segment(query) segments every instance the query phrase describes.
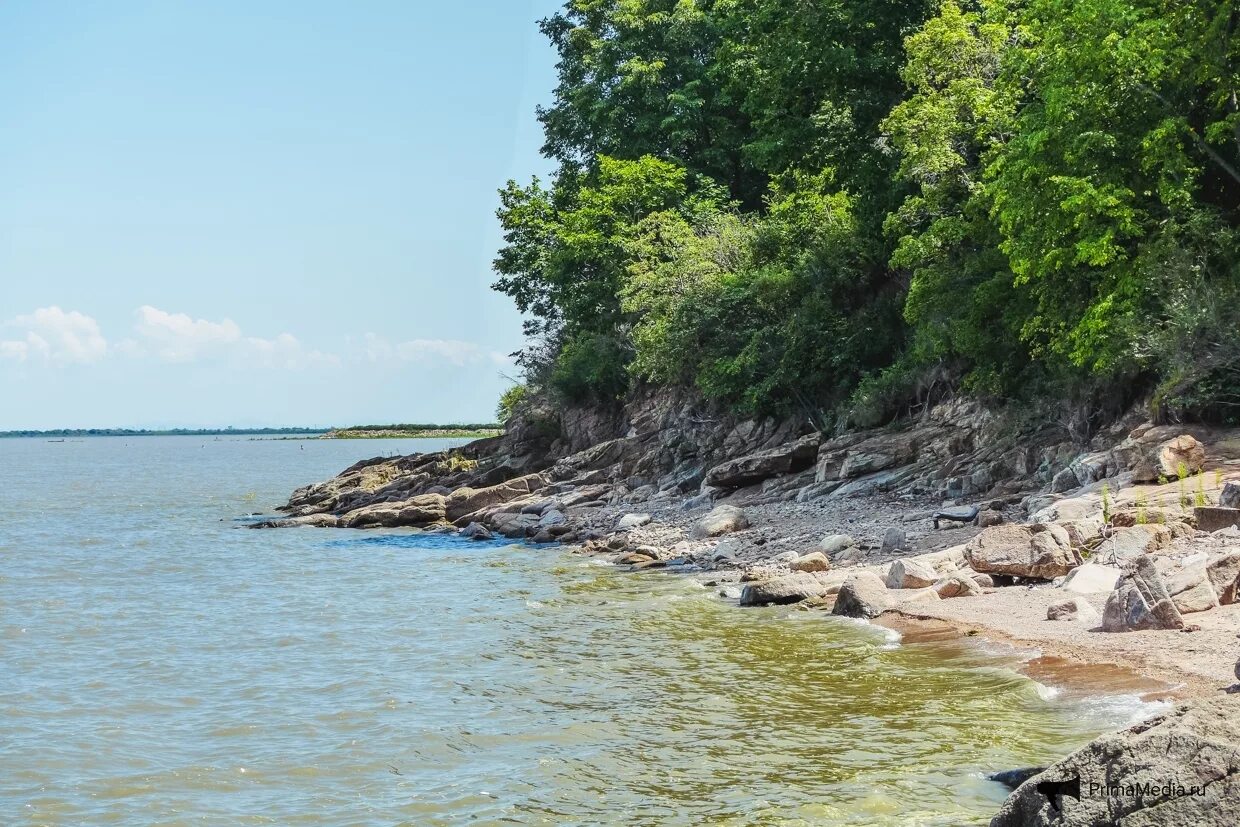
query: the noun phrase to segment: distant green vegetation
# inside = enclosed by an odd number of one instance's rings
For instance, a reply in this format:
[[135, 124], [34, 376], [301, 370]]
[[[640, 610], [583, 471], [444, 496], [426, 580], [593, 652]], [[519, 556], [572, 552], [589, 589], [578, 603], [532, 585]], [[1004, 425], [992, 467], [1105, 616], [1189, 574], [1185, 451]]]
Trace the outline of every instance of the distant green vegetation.
[[1083, 428], [1147, 395], [1164, 418], [1234, 419], [1240, 409], [1240, 94], [1240, 47], [1233, 4], [1216, 0], [1180, 4], [1149, 0], [727, 0], [572, 0], [540, 25], [560, 54], [553, 104], [541, 110], [546, 156], [559, 164], [550, 181], [510, 182], [500, 193], [499, 215], [506, 241], [495, 262], [498, 288], [528, 314], [528, 344], [518, 358], [529, 390], [557, 401], [615, 401], [641, 384], [690, 385], [745, 412], [799, 412], [820, 425], [875, 424], [958, 391], [992, 399], [1065, 403], [1065, 417]]
[[98, 428], [82, 429], [22, 430], [0, 431], [0, 438], [25, 437], [70, 438], [106, 436], [136, 437], [141, 436], [174, 436], [275, 435], [320, 435], [327, 431], [322, 428], [264, 428], [242, 429], [229, 427], [221, 429], [190, 429], [184, 428], [157, 430], [153, 429]]
[[499, 435], [502, 431], [502, 426], [492, 423], [481, 424], [471, 423], [467, 424], [404, 424], [352, 426], [347, 428], [334, 429], [325, 434], [325, 438], [344, 439], [424, 438], [481, 438]]

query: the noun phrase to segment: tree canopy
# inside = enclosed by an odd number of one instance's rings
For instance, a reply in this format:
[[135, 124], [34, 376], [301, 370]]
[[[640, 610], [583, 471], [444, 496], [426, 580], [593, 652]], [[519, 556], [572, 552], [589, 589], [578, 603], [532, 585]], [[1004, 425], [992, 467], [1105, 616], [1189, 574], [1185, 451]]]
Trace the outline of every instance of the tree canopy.
[[705, 395], [753, 412], [801, 412], [820, 426], [878, 423], [953, 389], [1003, 400], [1031, 399], [1051, 392], [1080, 400], [1129, 401], [1148, 393], [1160, 415], [1229, 418], [1240, 401], [1236, 343], [1240, 185], [1240, 67], [1233, 5], [1215, 0], [944, 0], [938, 5], [918, 0], [572, 0], [540, 25], [560, 54], [554, 103], [538, 113], [546, 133], [545, 153], [560, 164], [550, 182], [508, 183], [499, 200], [505, 243], [496, 260], [497, 284], [527, 314], [530, 343], [520, 357], [530, 387], [575, 401], [617, 399], [641, 383], [696, 385]]

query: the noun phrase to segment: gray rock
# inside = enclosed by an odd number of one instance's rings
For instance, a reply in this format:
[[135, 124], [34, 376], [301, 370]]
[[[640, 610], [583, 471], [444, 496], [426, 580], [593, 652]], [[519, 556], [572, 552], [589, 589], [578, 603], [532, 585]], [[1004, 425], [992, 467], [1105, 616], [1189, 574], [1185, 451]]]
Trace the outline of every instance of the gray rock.
[[1194, 512], [1197, 528], [1202, 531], [1214, 533], [1228, 530], [1240, 526], [1240, 508], [1228, 508], [1213, 506], [1200, 506], [1194, 508]]
[[653, 518], [648, 514], [628, 513], [619, 518], [615, 527], [617, 531], [626, 531], [649, 524]]
[[1232, 551], [1211, 559], [1205, 564], [1208, 578], [1220, 604], [1225, 605], [1235, 603], [1240, 595], [1240, 552]]
[[1230, 481], [1225, 483], [1220, 494], [1218, 505], [1225, 508], [1240, 508], [1240, 483]]
[[491, 540], [493, 537], [492, 533], [488, 528], [477, 522], [472, 522], [460, 531], [460, 535], [470, 540], [481, 541]]
[[680, 507], [682, 511], [688, 511], [708, 506], [713, 502], [716, 493], [713, 489], [704, 491], [693, 497], [687, 499], [682, 503]]
[[1079, 621], [1092, 626], [1097, 624], [1101, 619], [1099, 612], [1089, 603], [1081, 598], [1073, 598], [1054, 604], [1047, 609], [1047, 619], [1054, 621]]
[[835, 555], [833, 561], [833, 565], [844, 566], [849, 566], [858, 565], [864, 563], [866, 559], [866, 552], [858, 547], [849, 547]]
[[1164, 441], [1144, 450], [1134, 464], [1134, 482], [1152, 482], [1162, 478], [1173, 480], [1178, 479], [1182, 472], [1185, 477], [1195, 474], [1202, 469], [1205, 459], [1204, 446], [1196, 439], [1190, 435], [1185, 434]]
[[886, 586], [890, 589], [914, 589], [932, 586], [941, 576], [927, 563], [911, 558], [894, 561], [889, 568], [885, 580]]
[[829, 558], [822, 551], [814, 551], [798, 558], [790, 563], [790, 567], [793, 571], [806, 572], [824, 572], [829, 570], [831, 566]]
[[808, 469], [813, 465], [817, 457], [820, 435], [815, 433], [784, 445], [727, 461], [710, 469], [706, 474], [704, 480], [705, 485], [725, 489], [747, 486], [772, 477]]
[[846, 549], [856, 545], [854, 538], [846, 534], [826, 535], [818, 544], [818, 549], [828, 555], [834, 555]]
[[876, 617], [891, 606], [892, 598], [882, 579], [872, 572], [861, 571], [849, 576], [840, 588], [832, 614], [858, 618], [871, 618]]
[[933, 584], [933, 588], [942, 599], [958, 597], [965, 597], [982, 595], [982, 588], [969, 576], [962, 573], [951, 573], [940, 578]]
[[555, 526], [566, 525], [567, 519], [563, 513], [556, 509], [550, 509], [542, 513], [538, 523], [539, 529], [549, 529]]
[[1098, 553], [1101, 558], [1118, 562], [1144, 554], [1150, 554], [1166, 546], [1171, 540], [1171, 531], [1164, 525], [1152, 524], [1115, 528], [1110, 536], [1098, 547]]
[[1068, 573], [1064, 581], [1057, 586], [1068, 592], [1079, 594], [1108, 594], [1115, 589], [1124, 573], [1121, 569], [1115, 566], [1102, 565], [1094, 562], [1084, 564]]
[[1204, 564], [1198, 564], [1168, 576], [1165, 580], [1166, 586], [1174, 604], [1181, 614], [1186, 614], [1204, 611], [1217, 607], [1219, 602]]
[[725, 539], [717, 544], [714, 549], [712, 555], [712, 559], [717, 562], [735, 561], [743, 545], [737, 539]]
[[888, 555], [893, 554], [908, 548], [907, 538], [904, 530], [897, 527], [893, 527], [888, 529], [884, 536], [881, 549], [882, 555]]
[[[1132, 827], [1232, 827], [1240, 823], [1240, 695], [1226, 695], [1189, 704], [1119, 732], [1105, 735], [1025, 781], [1010, 795], [991, 822], [991, 827], [1110, 827], [1117, 824]], [[1079, 797], [1057, 793], [1056, 782], [1068, 782], [1074, 790], [1079, 783]], [[1136, 789], [1148, 784], [1149, 790]]]
[[1102, 627], [1105, 632], [1137, 631], [1151, 629], [1182, 629], [1185, 622], [1167, 590], [1166, 586], [1153, 561], [1147, 554], [1134, 559], [1131, 570], [1124, 575], [1116, 589], [1109, 597], [1104, 610]]
[[814, 597], [823, 596], [827, 592], [828, 584], [813, 573], [797, 572], [776, 578], [747, 583], [742, 590], [739, 600], [742, 606], [779, 605], [795, 603]]
[[691, 536], [695, 539], [718, 536], [748, 528], [750, 524], [744, 511], [738, 507], [726, 504], [718, 506], [696, 523], [691, 530]]
[[1051, 483], [1051, 493], [1063, 493], [1078, 488], [1080, 485], [1075, 469], [1070, 466], [1055, 474]]
[[1068, 533], [1060, 526], [1048, 523], [1029, 525], [1006, 524], [985, 529], [966, 544], [965, 557], [976, 572], [1050, 580], [1065, 575], [1082, 562], [1079, 554], [1072, 548]]

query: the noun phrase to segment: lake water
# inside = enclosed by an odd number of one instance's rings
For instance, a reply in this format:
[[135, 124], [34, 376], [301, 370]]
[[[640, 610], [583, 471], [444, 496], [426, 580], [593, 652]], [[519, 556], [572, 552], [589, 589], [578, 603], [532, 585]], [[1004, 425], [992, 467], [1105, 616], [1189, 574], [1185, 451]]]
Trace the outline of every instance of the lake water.
[[1058, 693], [1015, 672], [1019, 654], [958, 641], [898, 643], [884, 630], [811, 612], [736, 609], [689, 579], [657, 573], [628, 574], [552, 547], [473, 544], [448, 536], [311, 529], [256, 531], [238, 528], [237, 517], [280, 504], [291, 490], [374, 454], [440, 449], [446, 441], [252, 441], [242, 438], [148, 437], [69, 440], [0, 439], [0, 823], [8, 825], [269, 825], [608, 824], [956, 825], [986, 822], [1007, 793], [983, 774], [1055, 758], [1148, 710], [1132, 697]]

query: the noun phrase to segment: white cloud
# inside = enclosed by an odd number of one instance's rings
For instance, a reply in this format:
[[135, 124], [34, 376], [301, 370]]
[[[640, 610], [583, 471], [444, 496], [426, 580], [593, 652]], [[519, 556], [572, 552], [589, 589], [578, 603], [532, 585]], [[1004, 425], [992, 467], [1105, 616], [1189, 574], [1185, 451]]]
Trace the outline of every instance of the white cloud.
[[448, 364], [459, 367], [490, 362], [497, 365], [508, 365], [511, 359], [505, 354], [487, 351], [476, 343], [453, 339], [416, 339], [392, 343], [372, 333], [367, 333], [365, 337], [367, 358], [372, 362], [403, 361], [431, 364]]
[[50, 306], [15, 318], [1, 327], [17, 330], [18, 339], [0, 339], [0, 358], [20, 361], [37, 360], [55, 364], [89, 364], [101, 359], [108, 353], [108, 345], [96, 320], [77, 311], [66, 312], [57, 306]]
[[227, 318], [218, 323], [200, 319], [195, 320], [183, 313], [170, 313], [145, 304], [136, 311], [138, 319], [134, 329], [140, 337], [152, 346], [156, 355], [162, 360], [170, 362], [183, 362], [192, 361], [207, 351], [240, 342], [242, 338], [240, 327]]
[[216, 322], [203, 319], [195, 319], [183, 313], [170, 313], [145, 304], [136, 311], [137, 321], [134, 327], [138, 340], [124, 340], [117, 349], [129, 355], [141, 356], [149, 353], [166, 362], [189, 362], [204, 358], [231, 358], [246, 366], [297, 369], [314, 366], [339, 365], [338, 357], [304, 347], [298, 339], [289, 333], [282, 333], [271, 339], [243, 335], [239, 326], [229, 318]]

